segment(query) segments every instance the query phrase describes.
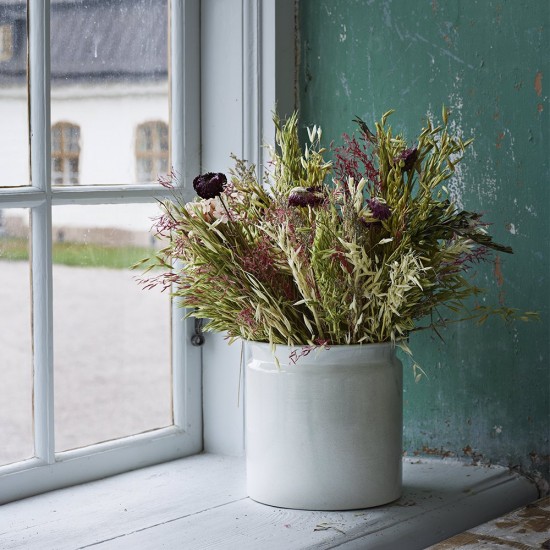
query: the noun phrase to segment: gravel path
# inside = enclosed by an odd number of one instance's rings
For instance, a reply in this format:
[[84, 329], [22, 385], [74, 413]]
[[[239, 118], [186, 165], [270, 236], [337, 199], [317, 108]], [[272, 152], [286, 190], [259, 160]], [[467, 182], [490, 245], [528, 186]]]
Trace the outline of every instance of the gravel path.
[[[60, 451], [172, 424], [170, 391], [171, 391], [169, 339], [170, 329], [169, 298], [159, 292], [141, 290], [134, 279], [136, 273], [128, 270], [71, 267], [54, 265], [54, 355], [56, 450]], [[0, 465], [32, 456], [32, 366], [30, 276], [27, 262], [0, 261]]]

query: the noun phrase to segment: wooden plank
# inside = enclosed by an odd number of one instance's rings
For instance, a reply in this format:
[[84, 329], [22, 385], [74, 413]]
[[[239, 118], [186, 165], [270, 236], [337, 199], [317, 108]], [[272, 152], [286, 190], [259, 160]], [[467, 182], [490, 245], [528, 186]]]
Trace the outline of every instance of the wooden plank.
[[80, 548], [178, 518], [194, 514], [213, 507], [246, 497], [244, 465], [242, 460], [212, 455], [199, 455], [175, 461], [86, 484], [56, 491], [4, 505], [0, 513], [0, 546], [3, 550], [14, 549], [37, 550], [54, 549], [59, 550]]
[[550, 496], [549, 496], [505, 515], [432, 546], [430, 550], [474, 550], [484, 548], [491, 544], [503, 550], [510, 549], [536, 549], [545, 548], [550, 549]]
[[0, 548], [34, 550], [50, 549], [65, 550], [94, 546], [97, 550], [126, 549], [188, 548], [193, 549], [232, 548], [255, 550], [306, 548], [327, 549], [337, 547], [349, 550], [353, 548], [423, 548], [534, 500], [537, 494], [534, 485], [501, 467], [475, 467], [438, 459], [404, 461], [404, 494], [397, 503], [373, 509], [342, 512], [317, 512], [278, 509], [260, 504], [246, 498], [244, 459], [211, 455], [199, 455], [76, 487], [53, 492], [3, 506], [0, 515]]

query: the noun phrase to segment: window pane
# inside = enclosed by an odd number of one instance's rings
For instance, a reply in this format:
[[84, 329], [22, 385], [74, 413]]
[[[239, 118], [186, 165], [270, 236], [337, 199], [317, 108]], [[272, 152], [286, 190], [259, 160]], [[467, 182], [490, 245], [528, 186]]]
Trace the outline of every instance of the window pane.
[[170, 300], [168, 295], [160, 292], [141, 290], [135, 279], [142, 273], [128, 269], [131, 265], [151, 253], [153, 244], [149, 231], [152, 216], [157, 215], [157, 205], [120, 205], [74, 206], [54, 206], [53, 214], [54, 354], [55, 358], [56, 430], [56, 450], [60, 451], [121, 437], [172, 424], [171, 401], [170, 334]]
[[10, 210], [0, 208], [0, 351], [0, 443], [0, 465], [33, 457], [32, 378], [31, 311], [30, 298], [29, 239], [29, 214], [27, 210], [16, 209]]
[[56, 154], [61, 152], [62, 150], [61, 130], [61, 126], [57, 125], [58, 126], [52, 127], [51, 138], [51, 144], [52, 154]]
[[0, 159], [0, 187], [8, 187], [29, 185], [29, 148], [28, 125], [27, 88], [27, 72], [26, 3], [7, 0], [0, 0]]
[[136, 139], [146, 151], [153, 136], [138, 133], [138, 128], [144, 121], [155, 120], [168, 124], [168, 0], [146, 0], [97, 2], [97, 0], [83, 0], [78, 2], [52, 2], [51, 7], [51, 115], [52, 123], [69, 120], [80, 128], [80, 166], [79, 183], [83, 185], [108, 184], [131, 184], [137, 182], [136, 157]]

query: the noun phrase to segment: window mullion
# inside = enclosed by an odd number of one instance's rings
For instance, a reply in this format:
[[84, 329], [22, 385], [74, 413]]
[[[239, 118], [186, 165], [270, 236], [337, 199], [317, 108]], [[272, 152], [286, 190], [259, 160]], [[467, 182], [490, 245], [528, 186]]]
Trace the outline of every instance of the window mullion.
[[[199, 57], [193, 54], [199, 50], [199, 0], [170, 0], [171, 17], [170, 36], [171, 64], [170, 97], [171, 165], [178, 178], [179, 185], [189, 190], [189, 183], [199, 170], [200, 124], [200, 108], [198, 83], [200, 79]], [[193, 319], [183, 320], [183, 310], [174, 302], [172, 313], [172, 358], [173, 380], [173, 404], [174, 424], [185, 431], [202, 423], [202, 408], [200, 392], [196, 391], [201, 385], [201, 348], [189, 345], [194, 329]]]
[[45, 200], [40, 206], [33, 208], [31, 221], [32, 303], [34, 361], [34, 421], [35, 453], [38, 458], [48, 463], [53, 463], [55, 459], [54, 432], [53, 367], [52, 261], [52, 239], [50, 162], [50, 89], [49, 85], [50, 63], [49, 17], [50, 13], [49, 0], [41, 2], [29, 2], [29, 86], [31, 153], [31, 181], [33, 186], [44, 193]]

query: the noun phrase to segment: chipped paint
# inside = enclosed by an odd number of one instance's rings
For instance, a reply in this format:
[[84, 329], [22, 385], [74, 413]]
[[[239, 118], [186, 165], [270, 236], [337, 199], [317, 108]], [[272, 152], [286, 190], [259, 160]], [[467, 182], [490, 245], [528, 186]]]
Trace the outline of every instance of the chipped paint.
[[433, 550], [464, 550], [478, 548], [494, 548], [528, 550], [539, 548], [550, 548], [548, 536], [550, 536], [550, 498], [547, 497], [517, 510], [456, 535], [451, 538], [430, 547]]
[[342, 23], [341, 28], [342, 29], [339, 35], [339, 41], [344, 43], [347, 37], [346, 30], [346, 25]]
[[538, 97], [542, 97], [542, 82], [543, 74], [540, 70], [538, 73], [537, 71], [534, 81], [534, 87], [536, 94]]
[[513, 235], [516, 235], [518, 232], [516, 227], [514, 223], [510, 223], [506, 225], [506, 229]]
[[341, 85], [347, 98], [351, 98], [351, 91], [346, 75], [343, 73], [340, 74], [340, 79]]

